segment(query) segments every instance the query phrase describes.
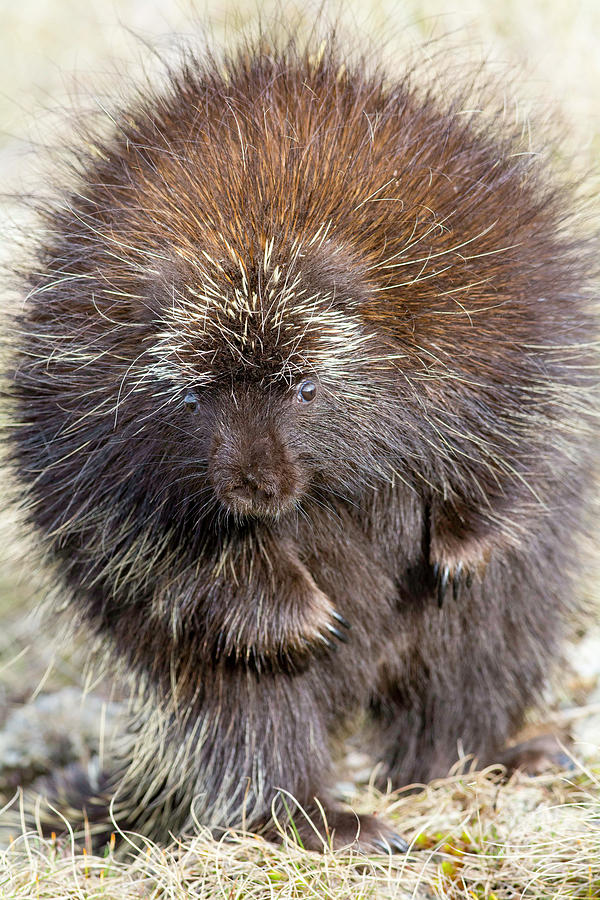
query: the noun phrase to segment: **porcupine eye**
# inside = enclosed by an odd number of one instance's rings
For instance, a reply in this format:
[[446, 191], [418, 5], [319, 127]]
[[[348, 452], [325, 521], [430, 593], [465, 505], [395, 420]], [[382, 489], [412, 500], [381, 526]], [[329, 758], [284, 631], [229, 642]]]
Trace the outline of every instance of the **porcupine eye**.
[[310, 403], [315, 399], [317, 391], [317, 386], [313, 381], [307, 380], [300, 385], [297, 391], [296, 398], [299, 403], [304, 404]]
[[189, 391], [185, 396], [183, 402], [185, 407], [188, 412], [195, 413], [199, 410], [199, 402], [197, 397], [193, 391]]

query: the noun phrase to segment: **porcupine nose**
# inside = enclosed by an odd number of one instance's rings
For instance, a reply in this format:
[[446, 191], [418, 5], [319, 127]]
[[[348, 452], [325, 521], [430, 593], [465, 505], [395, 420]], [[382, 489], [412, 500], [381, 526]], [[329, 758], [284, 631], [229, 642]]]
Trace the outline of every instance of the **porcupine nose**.
[[252, 466], [241, 472], [238, 478], [235, 488], [235, 492], [242, 500], [251, 500], [261, 502], [271, 502], [277, 499], [279, 492], [279, 484], [269, 471], [269, 462], [268, 457], [260, 468]]
[[275, 436], [267, 434], [248, 434], [231, 443], [226, 441], [216, 450], [212, 475], [219, 498], [224, 505], [236, 512], [248, 514], [276, 513], [289, 504], [292, 499], [298, 484], [296, 468], [282, 444]]

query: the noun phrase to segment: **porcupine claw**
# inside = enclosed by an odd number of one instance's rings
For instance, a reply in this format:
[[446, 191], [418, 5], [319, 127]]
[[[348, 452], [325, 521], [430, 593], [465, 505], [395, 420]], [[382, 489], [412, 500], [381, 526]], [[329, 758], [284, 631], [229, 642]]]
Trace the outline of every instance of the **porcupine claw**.
[[343, 643], [348, 643], [349, 639], [347, 635], [342, 632], [334, 626], [328, 623], [327, 629], [333, 636]]
[[335, 618], [344, 628], [349, 629], [352, 627], [351, 625], [341, 614], [334, 610], [331, 614], [333, 618]]
[[319, 631], [318, 634], [318, 639], [324, 646], [328, 650], [333, 650], [337, 649], [336, 645], [331, 642], [326, 635]]
[[453, 590], [453, 600], [456, 601], [458, 600], [462, 577], [463, 565], [461, 561], [457, 566], [454, 572], [452, 584]]
[[436, 565], [435, 567], [438, 571], [437, 600], [439, 608], [442, 608], [450, 575], [450, 571], [448, 566], [444, 566], [440, 571], [440, 567]]
[[[342, 643], [348, 643], [349, 639], [348, 635], [342, 630], [329, 622], [323, 626], [318, 635], [319, 639], [325, 646], [329, 650], [336, 650], [338, 645], [329, 640], [330, 636], [335, 638]], [[352, 626], [340, 614], [335, 611], [331, 611], [330, 614], [344, 629], [348, 629]]]
[[439, 563], [435, 563], [432, 568], [433, 574], [437, 587], [437, 599], [438, 607], [442, 608], [450, 581], [452, 581], [452, 599], [456, 602], [459, 598], [461, 586], [464, 584], [469, 589], [472, 585], [472, 574], [469, 572], [465, 572], [464, 564], [460, 561], [452, 574], [449, 566], [445, 566], [441, 567]]
[[408, 851], [409, 847], [408, 843], [402, 838], [394, 833], [390, 832], [386, 838], [376, 838], [371, 841], [373, 848], [378, 852], [383, 855], [406, 853]]

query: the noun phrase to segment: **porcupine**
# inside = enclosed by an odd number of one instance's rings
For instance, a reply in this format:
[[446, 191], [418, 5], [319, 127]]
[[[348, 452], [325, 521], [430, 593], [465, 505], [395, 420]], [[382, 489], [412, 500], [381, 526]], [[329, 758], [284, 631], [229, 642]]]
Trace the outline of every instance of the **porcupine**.
[[[114, 115], [114, 129], [79, 146], [79, 173], [44, 215], [45, 232], [21, 281], [26, 300], [15, 320], [10, 358], [11, 453], [23, 504], [71, 613], [130, 678], [140, 699], [130, 763], [105, 786], [120, 824], [159, 839], [190, 826], [192, 800], [197, 820], [216, 830], [244, 825], [272, 834], [272, 810], [283, 819], [294, 797], [306, 813], [294, 819], [306, 846], [319, 846], [323, 807], [335, 846], [354, 841], [363, 849], [403, 849], [403, 841], [378, 819], [342, 810], [331, 797], [331, 746], [360, 711], [377, 731], [384, 778], [398, 786], [446, 775], [461, 747], [484, 764], [495, 760], [537, 698], [558, 658], [577, 598], [576, 584], [591, 476], [597, 367], [590, 244], [574, 226], [578, 200], [537, 154], [526, 152], [520, 129], [494, 110], [476, 111], [459, 87], [423, 85], [410, 73], [394, 79], [370, 62], [347, 59], [333, 39], [318, 47], [260, 41], [221, 59], [189, 53], [165, 85], [144, 91]], [[110, 831], [107, 814], [90, 795], [86, 815]]]

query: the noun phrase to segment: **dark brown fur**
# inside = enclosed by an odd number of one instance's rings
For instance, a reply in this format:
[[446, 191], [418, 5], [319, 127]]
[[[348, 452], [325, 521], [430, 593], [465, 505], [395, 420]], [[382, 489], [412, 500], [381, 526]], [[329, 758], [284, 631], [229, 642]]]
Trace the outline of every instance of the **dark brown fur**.
[[[577, 607], [576, 582], [590, 476], [598, 361], [590, 290], [592, 249], [573, 229], [576, 201], [536, 155], [525, 153], [520, 131], [493, 110], [465, 112], [468, 94], [442, 84], [427, 90], [409, 75], [395, 80], [342, 58], [332, 43], [321, 52], [258, 43], [223, 63], [188, 56], [166, 87], [130, 103], [107, 138], [88, 141], [77, 182], [45, 216], [48, 231], [25, 278], [27, 301], [15, 324], [10, 385], [15, 421], [11, 453], [30, 519], [77, 616], [134, 680], [141, 699], [131, 763], [113, 783], [118, 821], [160, 839], [191, 825], [190, 810], [209, 827], [269, 827], [271, 808], [284, 809], [280, 788], [310, 811], [319, 797], [340, 843], [354, 838], [357, 820], [338, 811], [330, 798], [332, 740], [362, 710], [378, 730], [385, 776], [397, 786], [446, 774], [461, 748], [489, 763], [518, 728], [559, 656], [570, 615]], [[361, 823], [362, 847], [393, 834], [366, 816]], [[308, 379], [318, 386], [314, 402], [300, 403], [298, 389]]]

